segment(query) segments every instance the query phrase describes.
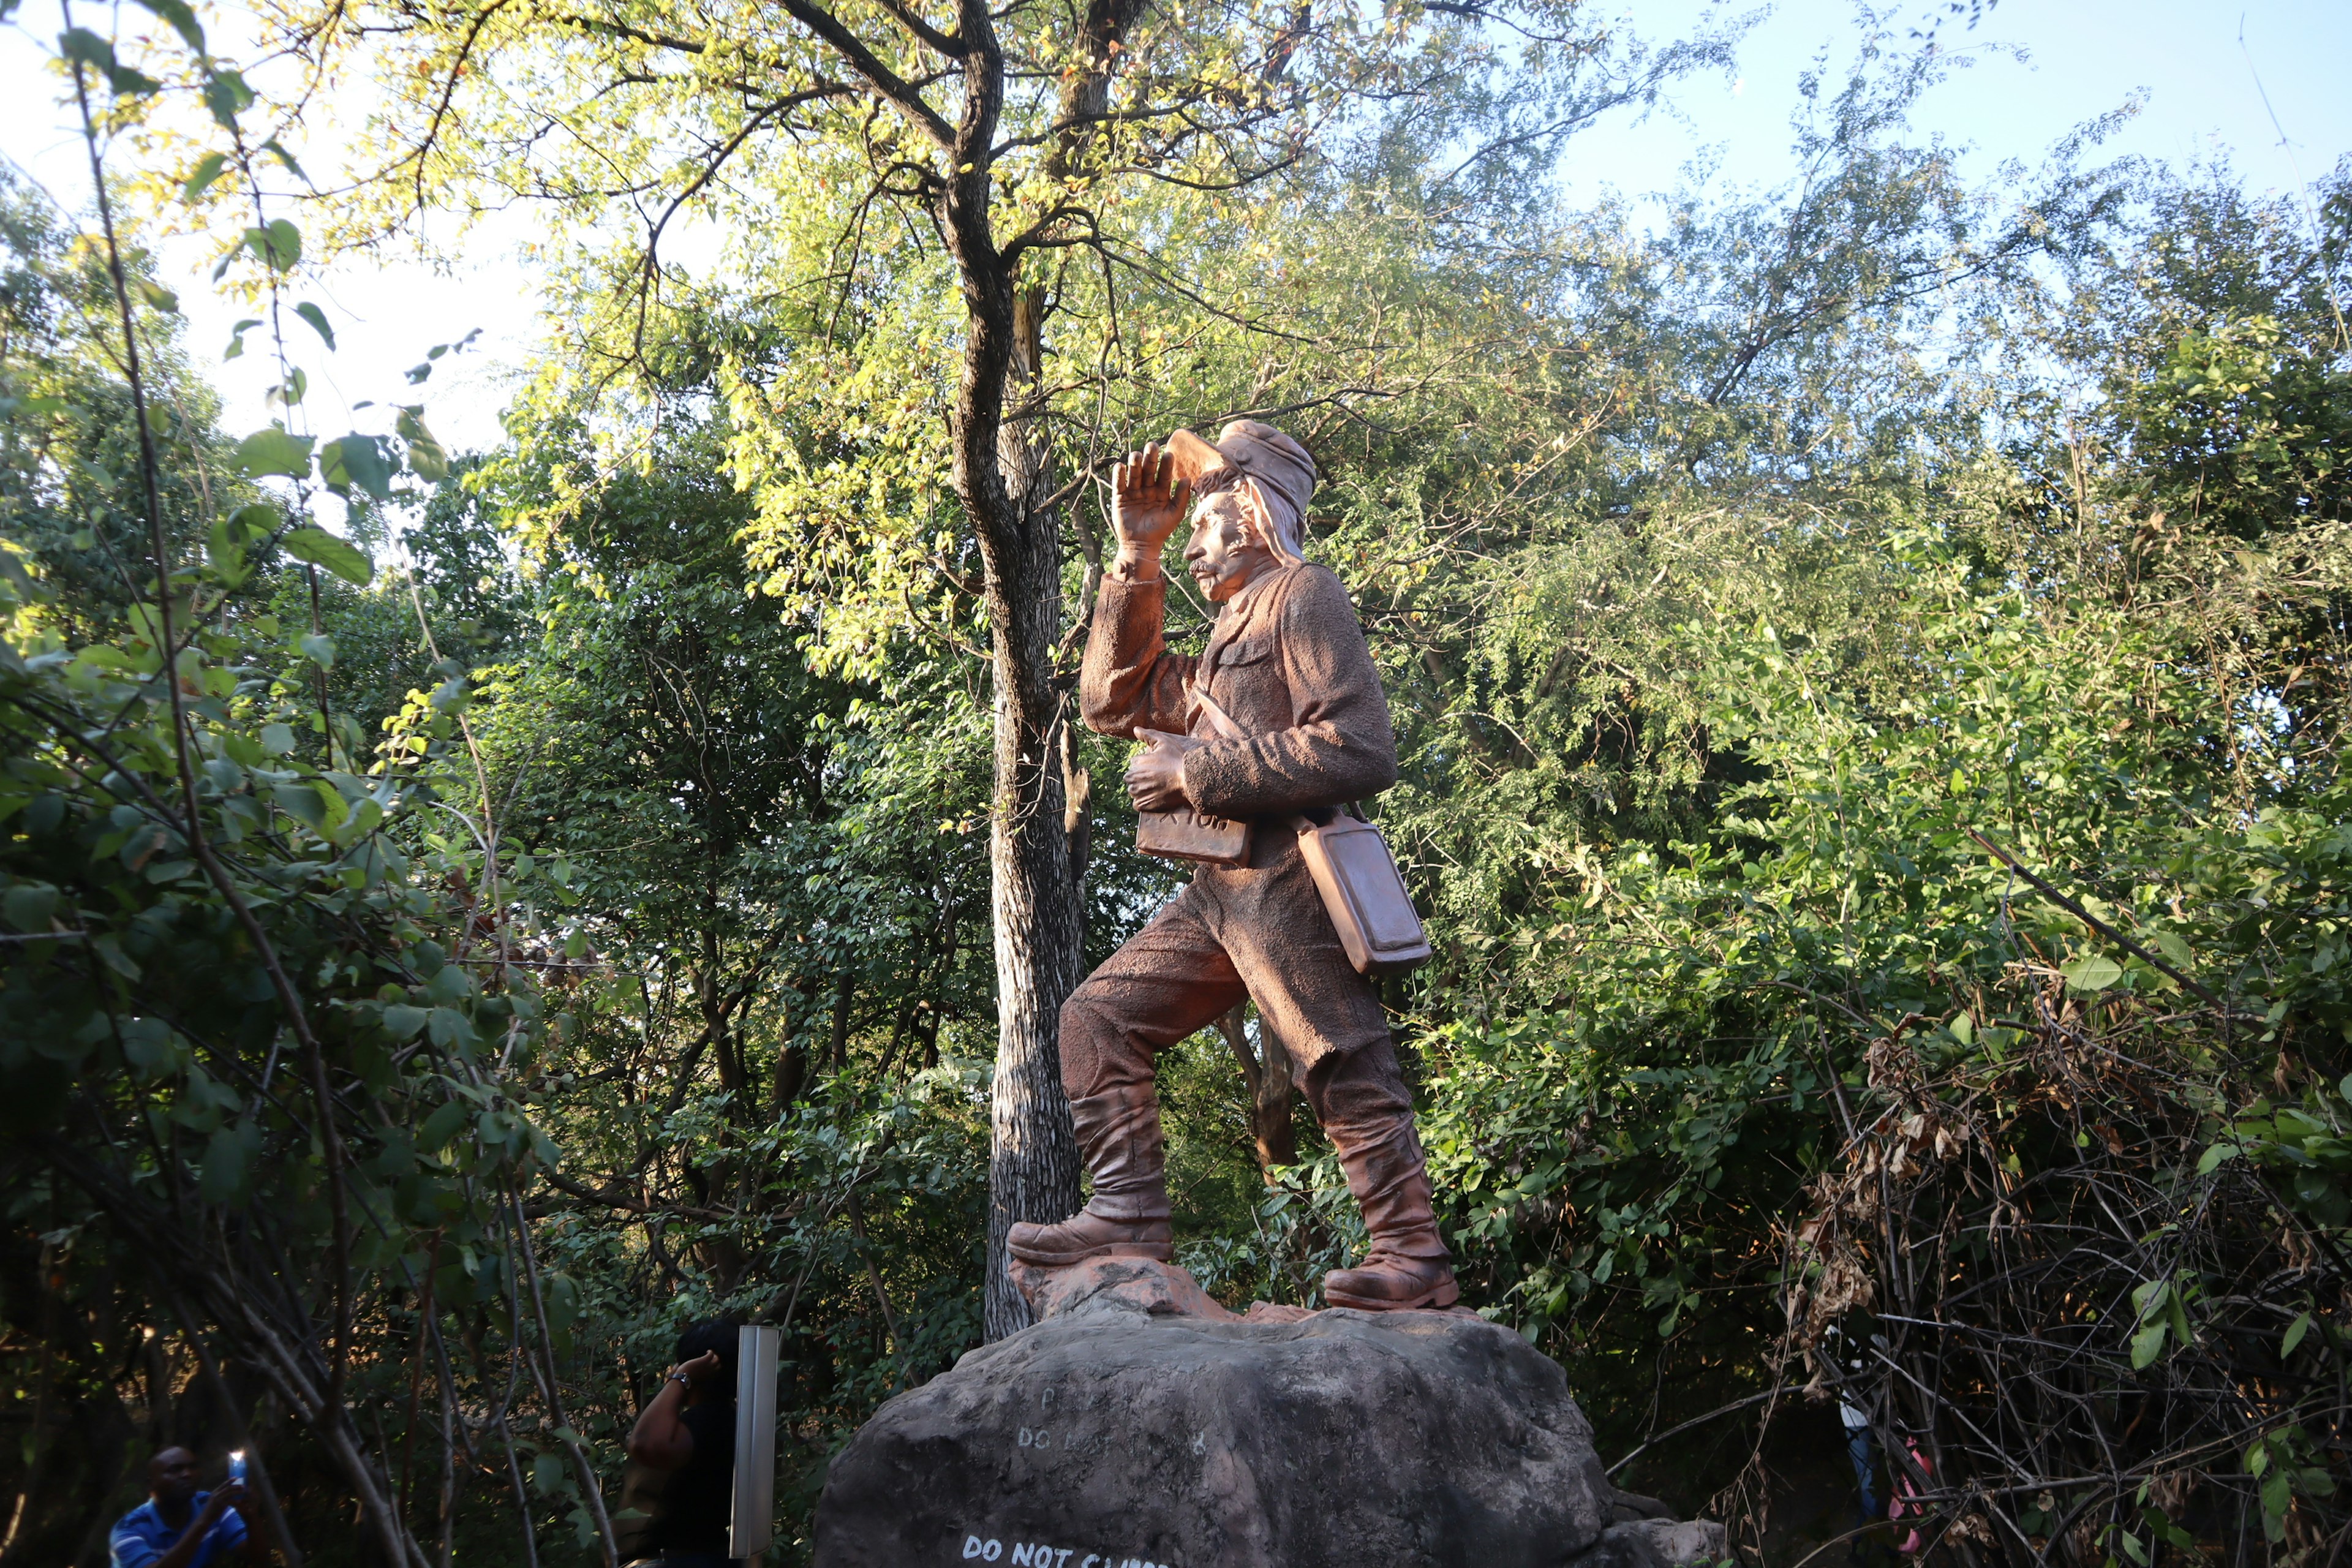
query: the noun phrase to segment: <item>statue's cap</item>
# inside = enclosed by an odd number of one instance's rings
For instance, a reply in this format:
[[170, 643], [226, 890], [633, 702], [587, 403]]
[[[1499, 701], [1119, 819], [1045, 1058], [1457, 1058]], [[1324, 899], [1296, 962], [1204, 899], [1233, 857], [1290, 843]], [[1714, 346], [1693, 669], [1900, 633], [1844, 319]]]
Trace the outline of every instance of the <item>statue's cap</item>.
[[1213, 446], [1184, 428], [1173, 432], [1166, 444], [1179, 476], [1199, 491], [1202, 476], [1227, 468], [1275, 492], [1296, 511], [1303, 514], [1315, 489], [1318, 476], [1314, 459], [1297, 441], [1264, 422], [1241, 418], [1225, 424]]

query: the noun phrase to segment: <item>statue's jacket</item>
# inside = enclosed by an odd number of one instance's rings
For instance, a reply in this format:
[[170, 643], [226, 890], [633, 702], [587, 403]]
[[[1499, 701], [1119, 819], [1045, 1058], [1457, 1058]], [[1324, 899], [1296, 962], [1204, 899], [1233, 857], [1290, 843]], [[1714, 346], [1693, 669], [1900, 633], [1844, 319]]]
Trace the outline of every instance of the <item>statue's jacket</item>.
[[[1298, 814], [1368, 799], [1394, 784], [1398, 769], [1389, 710], [1354, 607], [1336, 575], [1314, 563], [1290, 563], [1259, 577], [1226, 606], [1199, 658], [1170, 652], [1163, 634], [1166, 581], [1131, 582], [1109, 575], [1101, 583], [1080, 678], [1080, 707], [1091, 729], [1127, 737], [1141, 727], [1190, 734], [1205, 742], [1183, 759], [1185, 793], [1201, 812], [1253, 822], [1248, 864], [1233, 868], [1202, 867], [1186, 890], [1137, 941], [1138, 948], [1164, 953], [1167, 963], [1191, 963], [1188, 932], [1197, 925], [1222, 949], [1302, 1070], [1324, 1055], [1386, 1037], [1386, 1024], [1372, 987], [1348, 964], [1288, 823]], [[1247, 737], [1224, 740], [1191, 696], [1196, 682]]]

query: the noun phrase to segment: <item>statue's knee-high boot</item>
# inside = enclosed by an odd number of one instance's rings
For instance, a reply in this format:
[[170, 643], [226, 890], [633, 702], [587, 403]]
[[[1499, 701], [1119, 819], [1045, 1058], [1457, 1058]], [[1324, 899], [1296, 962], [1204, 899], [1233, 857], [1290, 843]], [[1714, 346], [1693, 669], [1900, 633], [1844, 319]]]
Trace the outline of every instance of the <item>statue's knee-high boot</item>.
[[1009, 1232], [1008, 1246], [1013, 1256], [1027, 1263], [1049, 1267], [1065, 1266], [1096, 1256], [1133, 1256], [1169, 1261], [1173, 1257], [1165, 1172], [1165, 1147], [1155, 1089], [1148, 1079], [1070, 1100], [1077, 1142], [1093, 1178], [1093, 1194], [1084, 1210], [1058, 1224], [1015, 1224]]
[[1376, 1119], [1358, 1120], [1337, 1116], [1326, 1127], [1370, 1233], [1367, 1257], [1355, 1268], [1332, 1271], [1325, 1277], [1325, 1297], [1329, 1305], [1370, 1310], [1395, 1310], [1451, 1306], [1460, 1299], [1448, 1255], [1436, 1226], [1425, 1159], [1409, 1110]]

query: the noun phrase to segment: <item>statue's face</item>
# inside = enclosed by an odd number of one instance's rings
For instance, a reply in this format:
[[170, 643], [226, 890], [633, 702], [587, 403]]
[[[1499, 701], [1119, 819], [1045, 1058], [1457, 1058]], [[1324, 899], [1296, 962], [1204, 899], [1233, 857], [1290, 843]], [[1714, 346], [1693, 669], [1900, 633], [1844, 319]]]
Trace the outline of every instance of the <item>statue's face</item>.
[[1239, 490], [1225, 490], [1205, 500], [1195, 510], [1193, 531], [1183, 555], [1190, 572], [1208, 599], [1218, 604], [1231, 600], [1255, 577], [1276, 563], [1272, 552], [1261, 542], [1251, 521], [1246, 502]]

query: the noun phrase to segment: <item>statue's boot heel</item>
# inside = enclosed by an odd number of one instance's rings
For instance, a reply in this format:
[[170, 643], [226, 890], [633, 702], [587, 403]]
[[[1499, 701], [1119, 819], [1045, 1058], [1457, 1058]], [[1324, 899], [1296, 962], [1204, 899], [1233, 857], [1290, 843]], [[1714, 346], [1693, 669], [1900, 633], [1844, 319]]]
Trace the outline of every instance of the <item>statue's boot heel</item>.
[[1324, 1281], [1325, 1300], [1332, 1306], [1375, 1311], [1447, 1308], [1461, 1299], [1434, 1217], [1425, 1160], [1408, 1111], [1372, 1126], [1336, 1123], [1328, 1127], [1372, 1241], [1366, 1258], [1356, 1268], [1331, 1271]]
[[1137, 1257], [1172, 1262], [1173, 1251], [1165, 1175], [1165, 1145], [1153, 1087], [1148, 1083], [1120, 1085], [1100, 1094], [1072, 1099], [1074, 1130], [1093, 1179], [1093, 1198], [1079, 1214], [1056, 1224], [1016, 1223], [1008, 1233], [1008, 1249], [1016, 1259], [1044, 1267], [1065, 1267], [1096, 1257]]
[[1045, 1267], [1065, 1267], [1094, 1257], [1136, 1257], [1172, 1262], [1173, 1251], [1170, 1222], [1164, 1218], [1130, 1221], [1095, 1215], [1089, 1208], [1057, 1225], [1016, 1224], [1008, 1234], [1008, 1250], [1020, 1260]]

